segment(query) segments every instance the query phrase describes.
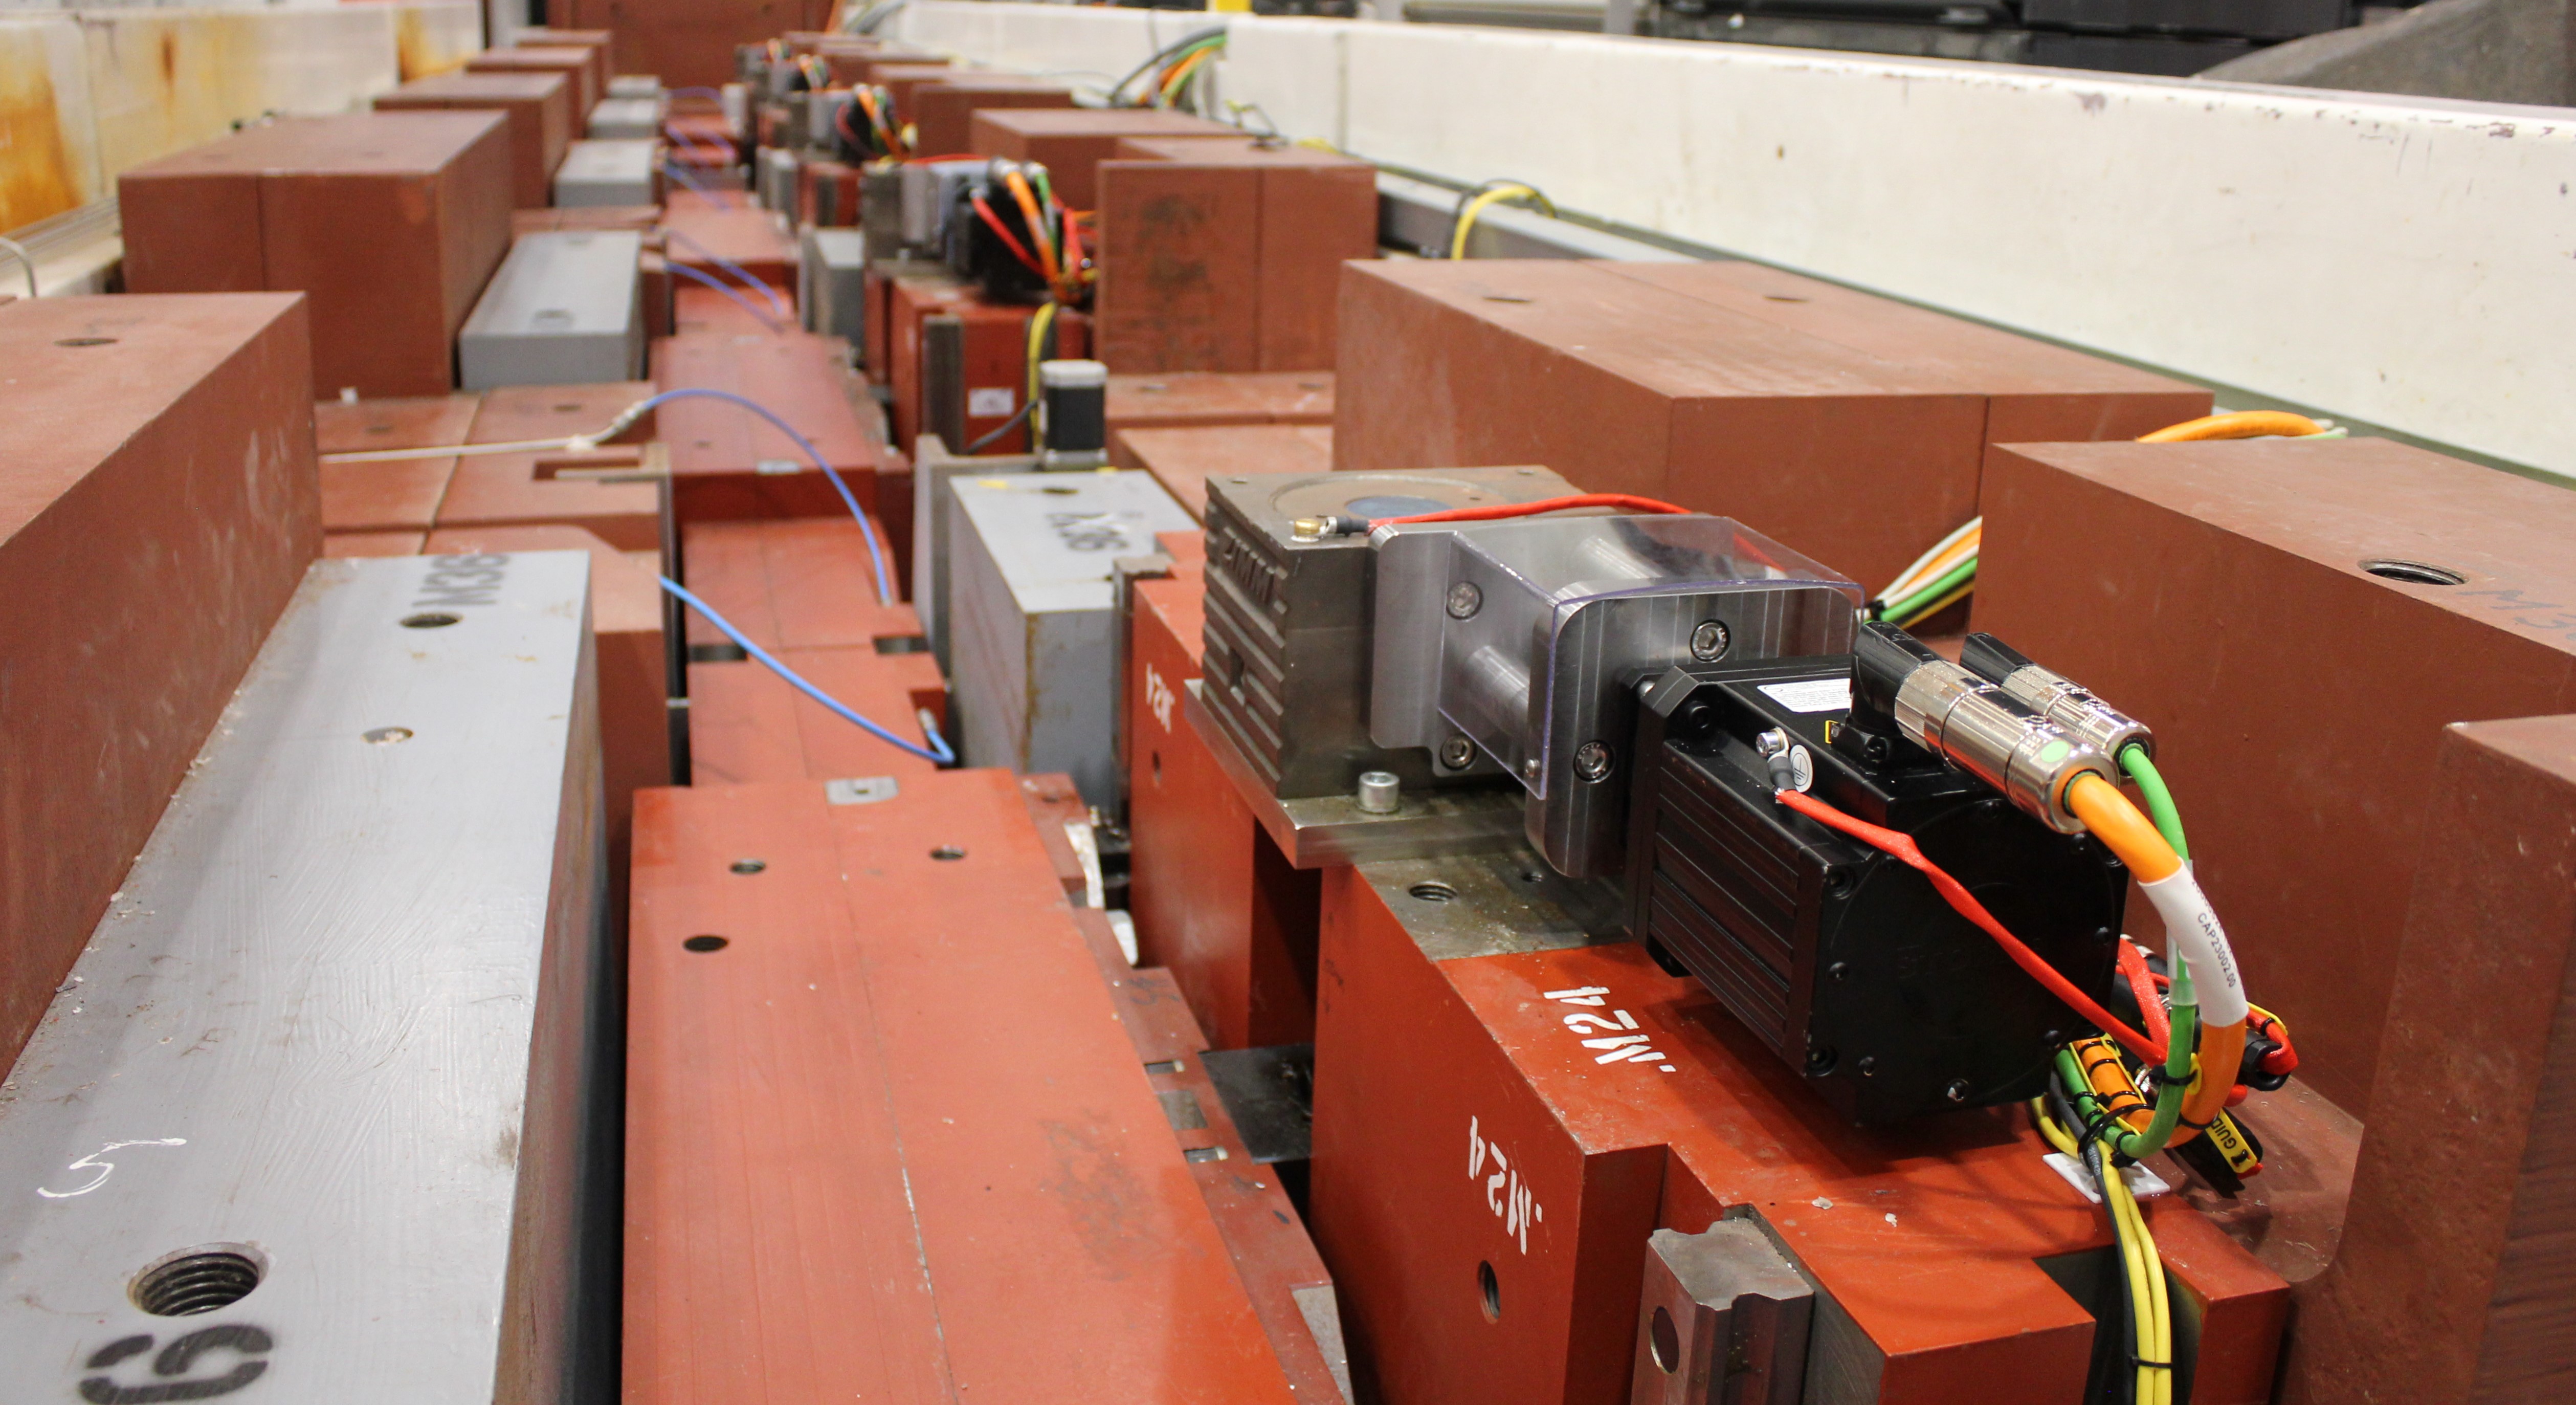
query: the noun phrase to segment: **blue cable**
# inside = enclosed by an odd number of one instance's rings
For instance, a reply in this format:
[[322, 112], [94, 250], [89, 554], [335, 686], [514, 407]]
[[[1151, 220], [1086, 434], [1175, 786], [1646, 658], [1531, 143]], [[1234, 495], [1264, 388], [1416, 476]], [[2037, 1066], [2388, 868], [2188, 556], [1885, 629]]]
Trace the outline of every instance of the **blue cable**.
[[734, 208], [726, 195], [703, 184], [688, 174], [678, 165], [667, 160], [662, 164], [666, 174], [678, 180], [685, 187], [707, 198], [721, 210]]
[[666, 263], [667, 267], [673, 272], [697, 282], [720, 293], [738, 305], [763, 326], [774, 333], [783, 334], [787, 328], [754, 305], [728, 284], [692, 267], [676, 263]]
[[755, 413], [793, 440], [828, 478], [859, 525], [871, 557], [880, 604], [891, 604], [895, 599], [883, 552], [870, 522], [843, 478], [825, 459], [811, 442], [770, 409], [736, 393], [708, 388], [680, 388], [659, 392], [623, 413], [619, 419], [626, 424], [662, 403], [685, 398], [712, 398], [741, 406]]
[[750, 274], [740, 266], [722, 256], [679, 229], [666, 227], [666, 234], [683, 242], [698, 250], [700, 254], [734, 275], [749, 288], [760, 291], [769, 301], [779, 318], [783, 320], [793, 317], [793, 313], [774, 288]]
[[935, 727], [921, 719], [928, 748], [914, 744], [836, 700], [760, 647], [711, 607], [667, 576], [659, 578], [661, 587], [710, 622], [752, 658], [767, 667], [792, 686], [831, 711], [882, 740], [906, 752], [939, 765], [955, 765], [958, 758]]

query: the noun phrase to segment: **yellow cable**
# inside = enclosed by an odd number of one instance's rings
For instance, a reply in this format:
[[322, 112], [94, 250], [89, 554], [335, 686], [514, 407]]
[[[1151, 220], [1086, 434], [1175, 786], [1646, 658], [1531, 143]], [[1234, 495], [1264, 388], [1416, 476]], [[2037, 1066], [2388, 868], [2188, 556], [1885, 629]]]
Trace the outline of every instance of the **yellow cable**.
[[2127, 1227], [2126, 1237], [2135, 1256], [2132, 1277], [2133, 1286], [2144, 1294], [2136, 1299], [2140, 1358], [2164, 1365], [2139, 1365], [2136, 1396], [2141, 1405], [2166, 1405], [2172, 1396], [2172, 1352], [2171, 1309], [2159, 1252], [2134, 1195], [2115, 1167], [2105, 1178], [2113, 1211]]
[[1467, 240], [1478, 219], [1486, 208], [1502, 200], [1516, 198], [1535, 199], [1547, 208], [1547, 212], [1553, 217], [1555, 208], [1540, 191], [1526, 184], [1511, 181], [1481, 193], [1471, 200], [1461, 212], [1455, 228], [1449, 257], [1454, 260], [1463, 258]]
[[2137, 442], [2162, 443], [2251, 438], [2264, 436], [2303, 437], [2325, 433], [2327, 427], [2308, 417], [2287, 412], [2253, 411], [2213, 415], [2171, 426], [2140, 437]]

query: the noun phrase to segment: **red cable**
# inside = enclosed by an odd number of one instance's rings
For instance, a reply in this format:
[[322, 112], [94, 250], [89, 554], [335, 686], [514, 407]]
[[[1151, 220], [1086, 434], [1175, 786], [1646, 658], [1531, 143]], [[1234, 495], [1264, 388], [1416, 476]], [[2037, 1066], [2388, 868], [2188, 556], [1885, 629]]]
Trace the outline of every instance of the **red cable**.
[[2162, 1041], [2150, 1041], [2089, 998], [2006, 929], [1958, 882], [1923, 855], [1909, 836], [1855, 818], [1805, 793], [1784, 789], [1775, 793], [1776, 800], [1820, 823], [1872, 845], [1925, 874], [1953, 908], [1993, 938], [2013, 961], [2069, 1006], [2153, 1065], [2161, 1065], [2167, 1056]]
[[2119, 943], [2118, 964], [2137, 1002], [2150, 1036], [2161, 1045], [2169, 1040], [2169, 1016], [2159, 996], [2143, 952], [2124, 937]]
[[1024, 265], [1043, 279], [1047, 276], [1045, 270], [1000, 221], [981, 195], [970, 195], [971, 203], [980, 216], [1005, 243]]
[[1498, 520], [1579, 508], [1604, 507], [1639, 513], [1668, 514], [1687, 514], [1692, 510], [1657, 500], [1624, 494], [1582, 494], [1524, 503], [1448, 510], [1409, 516], [1375, 519], [1372, 525]]

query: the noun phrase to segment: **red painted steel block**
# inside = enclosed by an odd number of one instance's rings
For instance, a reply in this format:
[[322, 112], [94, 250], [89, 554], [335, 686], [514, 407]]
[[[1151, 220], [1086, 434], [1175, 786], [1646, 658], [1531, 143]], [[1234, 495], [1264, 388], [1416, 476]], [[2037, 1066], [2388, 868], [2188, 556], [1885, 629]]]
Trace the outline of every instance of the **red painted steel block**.
[[1074, 106], [1071, 90], [1042, 80], [987, 73], [962, 73], [912, 86], [908, 103], [899, 103], [897, 111], [916, 128], [915, 149], [927, 156], [962, 154], [970, 151], [970, 131], [973, 114], [984, 110], [1042, 108], [1066, 109]]
[[[890, 417], [897, 445], [910, 455], [920, 434], [940, 431], [935, 407], [926, 404], [925, 325], [933, 317], [953, 317], [964, 323], [962, 360], [963, 434], [953, 453], [1007, 424], [1025, 402], [1030, 374], [1029, 329], [1036, 307], [989, 302], [974, 288], [951, 279], [898, 277], [890, 284], [887, 380], [892, 398]], [[1056, 359], [1084, 359], [1092, 350], [1091, 323], [1087, 314], [1064, 310], [1055, 317], [1051, 331]], [[1028, 438], [1026, 428], [1015, 428], [980, 451], [995, 454], [1026, 453]]]
[[[1850, 1399], [2062, 1405], [2082, 1395], [2096, 1327], [2087, 1309], [2059, 1287], [2039, 1261], [2107, 1250], [2109, 1221], [2042, 1160], [2043, 1145], [2018, 1108], [1965, 1113], [1876, 1132], [1843, 1125], [1693, 981], [1664, 974], [1636, 943], [1599, 944], [1542, 895], [1550, 883], [1527, 854], [1391, 863], [1324, 872], [1311, 1221], [1341, 1295], [1356, 1366], [1394, 1400], [1626, 1401], [1647, 1237], [1657, 1227], [1697, 1232], [1729, 1208], [1758, 1211], [1826, 1297], [1809, 1355]], [[2248, 1405], [2268, 1399], [2287, 1297], [2283, 1283], [2196, 1212], [2164, 1196], [2146, 1202], [2183, 1322], [2198, 1333], [2193, 1400]]]
[[[846, 342], [792, 330], [784, 334], [688, 332], [655, 342], [651, 357], [655, 381], [662, 390], [711, 389], [745, 397], [777, 415], [820, 454], [864, 510], [873, 511], [877, 472], [888, 453], [862, 382], [849, 368]], [[657, 411], [670, 455], [673, 509], [681, 522], [778, 517], [848, 516], [848, 504], [797, 441], [742, 405], [700, 396], [669, 402]]]
[[[2369, 1123], [2409, 891], [2422, 873], [2426, 801], [2447, 723], [2576, 711], [2576, 497], [2560, 489], [2381, 439], [2180, 444], [2019, 445], [1997, 449], [1988, 462], [1976, 623], [2156, 729], [2158, 762], [2185, 819], [2195, 873], [2229, 928], [2251, 997], [2279, 1014], [2296, 1034], [2301, 1081]], [[2371, 561], [2417, 562], [2431, 574], [2399, 579], [2371, 574]], [[2131, 932], [2162, 933], [2143, 902], [2132, 903]]]
[[1276, 424], [1331, 426], [1335, 421], [1334, 373], [1322, 371], [1236, 374], [1192, 373], [1110, 376], [1107, 397], [1107, 419], [1111, 434], [1139, 429]]
[[[430, 530], [460, 460], [453, 453], [401, 460], [320, 464], [321, 522], [326, 533], [406, 533], [416, 537]], [[456, 446], [466, 443], [482, 397], [476, 394], [404, 399], [317, 402], [313, 409], [318, 451], [323, 454]]]
[[[930, 654], [920, 650], [920, 624], [910, 605], [878, 603], [868, 553], [855, 522], [815, 517], [780, 521], [691, 523], [681, 528], [685, 583], [739, 629], [831, 696], [919, 745], [926, 741], [914, 714], [926, 708], [944, 730], [948, 721], [945, 685]], [[702, 785], [932, 773], [935, 766], [873, 737], [793, 689], [756, 661], [717, 661], [730, 641], [692, 611], [685, 626], [692, 657], [688, 677], [692, 783]]]
[[[1144, 960], [1166, 967], [1218, 1048], [1237, 1048], [1308, 1042], [1313, 1036], [1319, 874], [1292, 869], [1181, 713], [1181, 690], [1200, 674], [1204, 558], [1176, 563], [1172, 578], [1135, 582], [1125, 707], [1131, 849], [1130, 906]], [[1184, 534], [1163, 534], [1165, 543], [1179, 542]]]
[[1041, 849], [1012, 776], [963, 770], [901, 779], [897, 795], [875, 803], [831, 805], [819, 783], [645, 791], [638, 803], [629, 1005], [624, 1381], [632, 1405], [836, 1399], [1286, 1403], [1296, 1398]]
[[738, 269], [773, 288], [792, 310], [794, 303], [798, 255], [792, 240], [772, 223], [769, 213], [750, 204], [746, 196], [730, 195], [722, 206], [706, 201], [691, 191], [672, 191], [663, 223], [669, 235], [663, 251], [667, 260], [740, 288]]
[[1329, 425], [1247, 425], [1203, 428], [1126, 429], [1111, 436], [1111, 460], [1116, 466], [1149, 470], [1194, 519], [1203, 521], [1209, 477], [1246, 477], [1259, 474], [1311, 474], [1331, 471], [1331, 429]]
[[[621, 551], [654, 551], [660, 544], [661, 493], [650, 482], [606, 482], [581, 476], [586, 473], [640, 468], [641, 442], [653, 438], [656, 411], [615, 442], [592, 455], [549, 450], [463, 455], [439, 507], [437, 526], [443, 529], [549, 525], [581, 527]], [[514, 386], [485, 391], [468, 438], [474, 444], [518, 443], [596, 433], [653, 390], [650, 385], [630, 382], [567, 386]]]
[[1129, 138], [1217, 137], [1239, 141], [1242, 130], [1188, 114], [1155, 109], [988, 109], [976, 112], [969, 122], [967, 152], [1045, 164], [1055, 193], [1067, 206], [1080, 210], [1098, 210], [1097, 164], [1115, 157], [1121, 140]]
[[373, 397], [436, 395], [454, 389], [454, 337], [509, 246], [512, 197], [511, 151], [506, 118], [498, 113], [420, 111], [284, 119], [132, 168], [118, 177], [127, 288], [132, 292], [303, 291], [309, 298], [314, 383], [327, 395], [348, 387]]
[[559, 73], [465, 73], [419, 78], [371, 101], [377, 111], [448, 109], [501, 111], [508, 120], [515, 206], [523, 210], [551, 206], [553, 173], [563, 158], [568, 143], [586, 129], [587, 113], [574, 114], [574, 79]]
[[1993, 428], [2045, 424], [2049, 432], [2133, 435], [2208, 411], [2206, 391], [1946, 317], [1784, 275], [1739, 273], [1740, 265], [1628, 265], [1559, 260], [1374, 261], [1344, 264], [1341, 303], [1343, 393], [1335, 411], [1337, 467], [1353, 470], [1540, 460], [1589, 491], [1638, 493], [1737, 518], [1875, 589], [1946, 532], [1977, 513], [1980, 465]]
[[[591, 91], [602, 97], [606, 95], [609, 82], [615, 71], [612, 55], [615, 35], [609, 28], [555, 28], [541, 25], [520, 29], [516, 35], [515, 46], [522, 48], [582, 48], [591, 51]], [[581, 112], [580, 129], [586, 130], [588, 111]]]
[[1102, 360], [1121, 373], [1287, 371], [1332, 368], [1337, 347], [1336, 298], [1342, 261], [1375, 258], [1378, 210], [1375, 167], [1335, 153], [1212, 139], [1121, 141], [1115, 159], [1100, 163], [1098, 320]]
[[14, 1061], [322, 542], [304, 300], [291, 295], [52, 297], [0, 306], [0, 424], [0, 590], [11, 606], [0, 618], [0, 1059]]
[[468, 58], [465, 67], [468, 73], [562, 73], [573, 86], [573, 102], [585, 130], [590, 110], [604, 95], [605, 82], [597, 49], [586, 45], [554, 45], [485, 50]]

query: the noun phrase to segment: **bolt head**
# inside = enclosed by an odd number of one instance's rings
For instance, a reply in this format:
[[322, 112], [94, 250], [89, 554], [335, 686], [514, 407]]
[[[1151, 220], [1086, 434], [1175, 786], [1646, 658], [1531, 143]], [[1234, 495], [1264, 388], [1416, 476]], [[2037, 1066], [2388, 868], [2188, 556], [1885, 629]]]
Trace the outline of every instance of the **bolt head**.
[[1612, 749], [1603, 741], [1593, 740], [1582, 743], [1575, 752], [1573, 766], [1578, 779], [1588, 782], [1597, 782], [1606, 778], [1612, 771], [1614, 764]]
[[1458, 582], [1451, 587], [1446, 598], [1446, 611], [1452, 619], [1466, 620], [1477, 614], [1481, 607], [1481, 590], [1471, 582]]
[[1474, 762], [1475, 749], [1471, 740], [1463, 735], [1453, 735], [1441, 744], [1436, 755], [1440, 766], [1453, 771], [1465, 770]]
[[1967, 1100], [1972, 1088], [1966, 1079], [1953, 1079], [1945, 1088], [1945, 1094], [1950, 1101], [1963, 1104]]
[[1723, 622], [1710, 620], [1699, 624], [1691, 636], [1690, 646], [1693, 657], [1703, 662], [1716, 662], [1725, 655], [1731, 644], [1731, 633]]

